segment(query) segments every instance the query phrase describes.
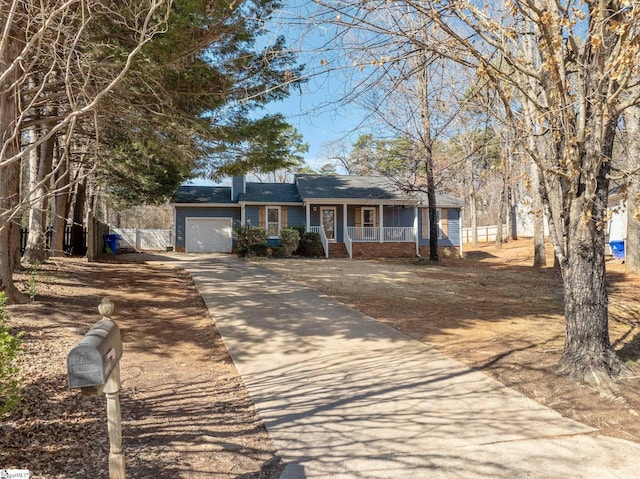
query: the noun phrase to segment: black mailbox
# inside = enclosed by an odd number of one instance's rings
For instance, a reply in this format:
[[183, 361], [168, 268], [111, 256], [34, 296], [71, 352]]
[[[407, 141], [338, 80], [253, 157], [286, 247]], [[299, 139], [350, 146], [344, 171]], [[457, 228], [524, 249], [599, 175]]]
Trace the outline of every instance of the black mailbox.
[[70, 388], [84, 388], [96, 386], [103, 386], [122, 355], [122, 346], [119, 328], [113, 320], [105, 318], [96, 323], [86, 334], [82, 340], [70, 351], [67, 357], [67, 363], [68, 383]]

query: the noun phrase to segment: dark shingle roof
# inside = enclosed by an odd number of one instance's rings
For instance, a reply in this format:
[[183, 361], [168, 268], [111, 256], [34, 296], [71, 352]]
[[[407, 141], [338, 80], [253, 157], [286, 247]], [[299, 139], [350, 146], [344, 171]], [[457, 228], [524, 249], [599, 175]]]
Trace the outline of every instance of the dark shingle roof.
[[180, 186], [174, 197], [173, 202], [177, 204], [182, 203], [231, 203], [231, 187], [197, 186]]
[[[456, 197], [446, 193], [442, 193], [436, 192], [436, 203], [437, 207], [464, 207], [464, 202]], [[422, 192], [418, 193], [416, 197], [421, 205], [426, 206], [428, 205], [428, 201], [427, 194]]]
[[404, 200], [409, 198], [394, 186], [390, 180], [384, 177], [362, 176], [320, 175], [297, 175], [296, 179], [300, 196], [304, 199], [357, 199]]
[[[329, 175], [297, 175], [296, 179], [301, 197], [305, 199], [357, 199], [418, 201], [422, 205], [426, 206], [428, 203], [426, 193], [404, 193], [389, 178], [376, 176], [351, 176]], [[450, 194], [436, 193], [436, 202], [439, 206], [462, 207], [464, 203]]]
[[239, 202], [283, 203], [302, 203], [302, 201], [295, 184], [279, 183], [281, 184], [271, 183], [246, 183], [246, 193], [239, 194]]
[[[302, 203], [303, 199], [374, 200], [383, 200], [417, 202], [425, 207], [428, 203], [426, 193], [408, 194], [401, 191], [388, 179], [384, 177], [364, 176], [316, 175], [296, 175], [296, 184], [256, 183], [250, 182], [246, 183], [246, 193], [240, 194], [239, 201], [254, 203]], [[231, 187], [197, 186], [181, 186], [176, 193], [173, 202], [177, 204], [231, 204]], [[436, 200], [438, 206], [460, 207], [464, 205], [462, 201], [448, 194], [437, 193]]]

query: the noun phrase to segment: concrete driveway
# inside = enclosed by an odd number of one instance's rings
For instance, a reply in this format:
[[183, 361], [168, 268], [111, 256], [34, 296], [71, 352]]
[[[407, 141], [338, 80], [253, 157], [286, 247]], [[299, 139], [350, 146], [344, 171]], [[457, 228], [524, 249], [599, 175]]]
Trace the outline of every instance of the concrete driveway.
[[559, 415], [495, 381], [366, 316], [319, 293], [262, 268], [227, 255], [183, 255], [184, 267], [190, 272], [272, 438], [287, 466], [280, 479], [328, 478], [361, 479], [386, 478], [640, 478], [640, 444], [598, 435], [596, 430]]

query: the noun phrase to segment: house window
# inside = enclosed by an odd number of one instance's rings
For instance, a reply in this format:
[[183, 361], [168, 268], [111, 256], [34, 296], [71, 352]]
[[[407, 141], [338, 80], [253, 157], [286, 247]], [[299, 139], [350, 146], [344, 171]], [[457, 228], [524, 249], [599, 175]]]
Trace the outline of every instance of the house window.
[[362, 208], [361, 212], [362, 216], [362, 226], [365, 227], [374, 227], [376, 226], [375, 217], [375, 208]]
[[279, 237], [281, 222], [280, 207], [266, 207], [266, 229], [268, 237]]
[[[447, 220], [442, 220], [443, 216], [442, 209], [438, 208], [436, 210], [437, 215], [438, 233], [438, 239], [443, 239], [443, 233], [447, 235]], [[422, 208], [422, 239], [429, 239], [430, 235], [429, 234], [429, 208]]]

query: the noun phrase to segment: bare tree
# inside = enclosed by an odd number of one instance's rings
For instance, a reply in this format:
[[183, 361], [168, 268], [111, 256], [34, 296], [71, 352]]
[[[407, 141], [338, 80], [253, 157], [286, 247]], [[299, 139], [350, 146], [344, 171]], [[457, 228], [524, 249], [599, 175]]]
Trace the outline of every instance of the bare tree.
[[[150, 39], [164, 28], [172, 0], [123, 0], [117, 3], [98, 0], [55, 0], [48, 2], [32, 0], [5, 0], [0, 3], [0, 138], [2, 142], [0, 152], [0, 270], [4, 289], [10, 302], [24, 301], [25, 297], [13, 284], [12, 273], [19, 261], [19, 219], [23, 211], [34, 205], [37, 216], [46, 214], [45, 197], [69, 188], [70, 184], [62, 184], [67, 177], [58, 170], [69, 163], [59, 159], [54, 170], [52, 160], [56, 139], [61, 138], [68, 145], [78, 121], [91, 116], [102, 99], [126, 75], [133, 59]], [[33, 171], [30, 189], [20, 194], [19, 175], [22, 161], [36, 151], [41, 160]], [[22, 133], [29, 129], [37, 129], [40, 134], [32, 135], [30, 143], [21, 145]], [[105, 35], [110, 28], [119, 35]], [[47, 189], [53, 180], [54, 189]]]
[[[639, 100], [630, 91], [638, 72], [639, 10], [622, 1], [580, 2], [558, 2], [551, 0], [521, 0], [504, 4], [462, 1], [443, 6], [434, 2], [425, 2], [418, 6], [456, 46], [464, 48], [478, 72], [489, 79], [500, 94], [514, 130], [523, 130], [524, 125], [537, 124], [541, 130], [550, 132], [553, 144], [553, 155], [544, 155], [522, 142], [539, 167], [544, 207], [551, 222], [559, 217], [563, 223], [561, 229], [551, 228], [551, 239], [562, 273], [565, 295], [566, 339], [559, 370], [577, 380], [603, 384], [620, 374], [623, 369], [610, 344], [608, 330], [608, 303], [605, 285], [604, 236], [610, 167], [616, 128], [621, 112]], [[524, 120], [510, 93], [514, 88], [531, 101], [536, 117]], [[532, 64], [530, 55], [521, 48], [522, 35], [531, 35], [540, 61]], [[533, 133], [528, 130], [516, 138], [526, 138]], [[446, 45], [440, 45], [440, 53], [448, 55]]]
[[[576, 380], [605, 385], [625, 370], [610, 344], [608, 328], [608, 300], [605, 286], [604, 233], [612, 153], [617, 124], [622, 111], [638, 102], [637, 82], [640, 51], [640, 10], [636, 2], [617, 0], [588, 1], [512, 0], [505, 2], [462, 0], [452, 2], [407, 0], [395, 2], [375, 1], [332, 4], [327, 6], [334, 17], [354, 28], [372, 28], [382, 15], [401, 20], [408, 10], [416, 12], [428, 28], [437, 29], [438, 38], [428, 34], [412, 37], [414, 44], [471, 68], [497, 92], [504, 108], [506, 120], [520, 146], [538, 165], [543, 204], [550, 223], [551, 240], [564, 283], [566, 333], [564, 350], [558, 370]], [[553, 147], [550, 151], [533, 149], [528, 139], [536, 134], [531, 125], [548, 134]], [[532, 116], [527, 117], [521, 98], [531, 102]], [[530, 39], [531, 48], [525, 51], [522, 37]], [[556, 229], [558, 218], [562, 224]]]

